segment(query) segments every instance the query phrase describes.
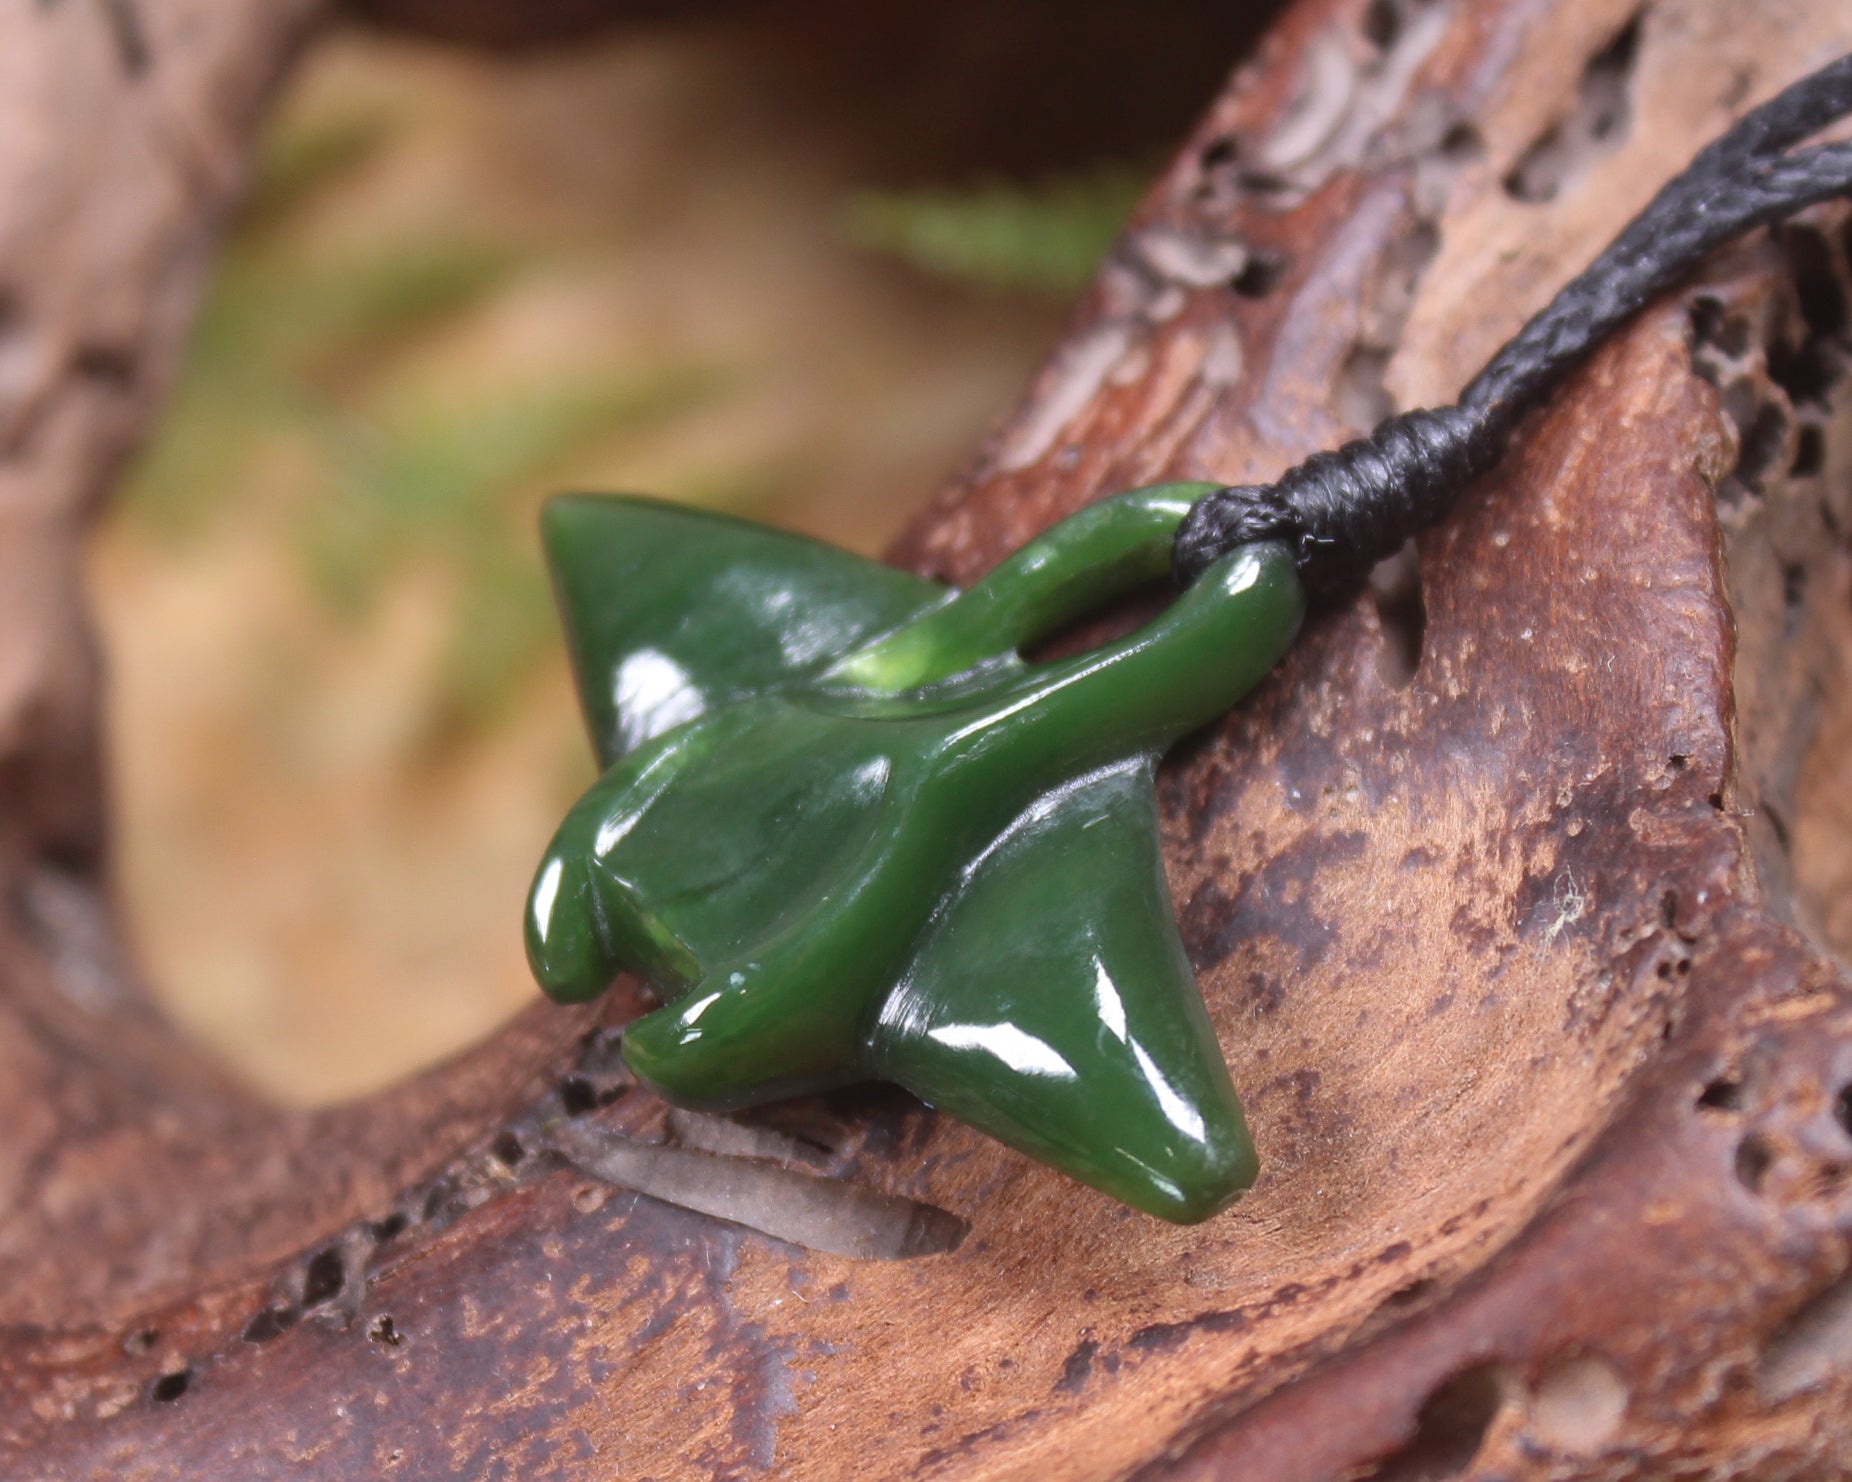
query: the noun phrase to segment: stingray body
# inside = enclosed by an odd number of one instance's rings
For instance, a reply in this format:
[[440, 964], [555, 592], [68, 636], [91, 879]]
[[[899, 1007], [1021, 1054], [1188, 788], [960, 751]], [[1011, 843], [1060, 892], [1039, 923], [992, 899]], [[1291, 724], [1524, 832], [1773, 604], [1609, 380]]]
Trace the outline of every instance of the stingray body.
[[1165, 574], [1175, 524], [1205, 486], [1181, 484], [1120, 494], [1061, 523], [962, 594], [814, 541], [646, 500], [578, 495], [550, 503], [543, 529], [592, 739], [606, 771], [564, 821], [538, 870], [527, 913], [528, 956], [544, 989], [562, 1001], [596, 996], [626, 967], [657, 982], [667, 1002], [627, 1029], [623, 1054], [639, 1076], [678, 1104], [727, 1109], [864, 1079], [890, 1080], [1005, 1142], [1145, 1211], [1182, 1222], [1213, 1214], [1253, 1181], [1255, 1151], [1177, 934], [1159, 853], [1153, 770], [1165, 747], [1228, 708], [1272, 666], [1299, 626], [1304, 597], [1285, 548], [1258, 544], [1224, 558], [1144, 629], [1073, 658], [1027, 664], [1020, 650], [1108, 598]]

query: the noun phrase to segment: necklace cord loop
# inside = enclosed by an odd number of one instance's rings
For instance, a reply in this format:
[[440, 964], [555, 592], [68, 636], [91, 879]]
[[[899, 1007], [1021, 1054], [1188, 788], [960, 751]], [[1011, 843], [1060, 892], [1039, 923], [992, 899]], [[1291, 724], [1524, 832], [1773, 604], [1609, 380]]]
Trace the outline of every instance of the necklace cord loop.
[[1292, 547], [1308, 590], [1325, 599], [1344, 593], [1415, 533], [1442, 519], [1467, 486], [1498, 463], [1521, 416], [1538, 404], [1605, 338], [1727, 241], [1828, 199], [1852, 195], [1852, 141], [1831, 142], [1789, 153], [1790, 148], [1852, 113], [1852, 54], [1805, 77], [1743, 117], [1671, 180], [1598, 257], [1494, 355], [1450, 408], [1412, 410], [1384, 421], [1369, 436], [1314, 454], [1270, 484], [1221, 488], [1199, 498], [1182, 521], [1173, 544], [1173, 573], [1185, 587], [1215, 561], [1251, 540], [1282, 540]]

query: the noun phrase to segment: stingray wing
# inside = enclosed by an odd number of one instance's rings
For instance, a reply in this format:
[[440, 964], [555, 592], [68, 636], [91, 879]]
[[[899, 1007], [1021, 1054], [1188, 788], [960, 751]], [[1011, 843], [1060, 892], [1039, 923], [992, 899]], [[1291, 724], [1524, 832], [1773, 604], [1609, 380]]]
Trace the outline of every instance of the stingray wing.
[[1174, 923], [1159, 851], [1151, 759], [1144, 758], [1047, 796], [1017, 819], [967, 876], [931, 929], [906, 980], [888, 1001], [873, 1037], [879, 1073], [988, 1134], [1136, 1207], [1172, 1220], [1193, 1221], [1215, 1213], [1252, 1182], [1257, 1166], [1251, 1139]]
[[704, 511], [633, 497], [570, 495], [550, 500], [542, 516], [543, 542], [571, 652], [579, 695], [601, 766], [717, 704], [819, 670], [844, 652], [947, 600], [949, 589], [817, 541]]

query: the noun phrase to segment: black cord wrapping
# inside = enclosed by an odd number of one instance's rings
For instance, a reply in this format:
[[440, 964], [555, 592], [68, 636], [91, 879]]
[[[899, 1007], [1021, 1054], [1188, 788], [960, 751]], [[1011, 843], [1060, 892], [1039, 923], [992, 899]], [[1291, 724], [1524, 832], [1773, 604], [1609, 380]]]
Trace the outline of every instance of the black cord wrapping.
[[1466, 487], [1498, 462], [1520, 417], [1541, 401], [1602, 340], [1724, 242], [1825, 200], [1852, 195], [1852, 140], [1785, 152], [1852, 111], [1852, 54], [1811, 74], [1745, 116], [1662, 189], [1616, 240], [1501, 349], [1465, 389], [1456, 407], [1406, 412], [1382, 423], [1369, 436], [1312, 456], [1271, 484], [1230, 487], [1210, 493], [1193, 505], [1174, 538], [1173, 565], [1179, 583], [1186, 585], [1223, 554], [1254, 540], [1284, 540], [1294, 546], [1302, 576], [1319, 597], [1342, 593], [1415, 533], [1441, 519]]

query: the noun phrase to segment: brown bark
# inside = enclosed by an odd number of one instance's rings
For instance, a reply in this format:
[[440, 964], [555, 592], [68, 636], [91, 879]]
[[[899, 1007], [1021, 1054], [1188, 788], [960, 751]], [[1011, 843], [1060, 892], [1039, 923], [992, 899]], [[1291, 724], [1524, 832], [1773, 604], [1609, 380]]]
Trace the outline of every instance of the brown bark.
[[[207, 1073], [137, 994], [100, 892], [95, 683], [76, 595], [76, 543], [98, 492], [159, 401], [261, 101], [312, 5], [174, 0], [125, 32], [120, 7], [63, 1], [0, 18], [0, 412], [0, 594], [0, 1058], [0, 1429], [12, 1472], [53, 1477], [927, 1475], [1349, 1477], [1840, 1476], [1852, 1437], [1852, 998], [1821, 899], [1845, 852], [1806, 818], [1847, 814], [1840, 752], [1852, 721], [1852, 421], [1843, 389], [1849, 242], [1843, 211], [1737, 247], [1599, 354], [1401, 574], [1318, 619], [1264, 691], [1165, 770], [1168, 864], [1187, 938], [1267, 1162], [1260, 1185], [1230, 1215], [1186, 1231], [1135, 1217], [897, 1096], [863, 1092], [740, 1122], [671, 1118], [616, 1070], [606, 1029], [636, 1007], [626, 991], [592, 1014], [540, 1010], [462, 1059], [363, 1104], [307, 1116], [255, 1107]], [[1396, 406], [1438, 402], [1730, 116], [1852, 41], [1852, 17], [1777, 0], [1512, 0], [1466, 5], [1300, 0], [1158, 183], [1027, 399], [904, 542], [903, 560], [961, 580], [1089, 497], [1164, 474], [1263, 477]], [[967, 1222], [955, 1251], [860, 1261], [820, 1250], [870, 1208], [870, 1188]], [[690, 1203], [745, 1189], [771, 1238], [563, 1167], [560, 1150]], [[660, 1139], [695, 1155], [647, 1159], [623, 1138]]]

